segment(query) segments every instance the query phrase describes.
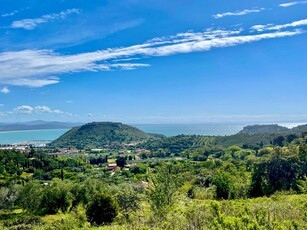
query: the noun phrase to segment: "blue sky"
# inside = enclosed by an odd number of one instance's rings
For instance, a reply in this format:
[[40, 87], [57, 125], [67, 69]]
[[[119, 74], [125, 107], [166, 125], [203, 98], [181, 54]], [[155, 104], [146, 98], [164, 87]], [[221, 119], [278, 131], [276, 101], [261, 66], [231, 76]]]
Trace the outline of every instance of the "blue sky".
[[258, 1], [210, 0], [195, 1], [129, 0], [106, 1], [96, 0], [87, 1], [83, 0], [26, 0], [22, 1], [0, 0], [0, 121], [22, 121], [39, 119], [65, 121], [121, 121], [127, 123], [183, 123], [206, 122], [255, 122], [259, 123], [296, 122], [307, 122], [307, 33], [307, 1], [267, 0]]

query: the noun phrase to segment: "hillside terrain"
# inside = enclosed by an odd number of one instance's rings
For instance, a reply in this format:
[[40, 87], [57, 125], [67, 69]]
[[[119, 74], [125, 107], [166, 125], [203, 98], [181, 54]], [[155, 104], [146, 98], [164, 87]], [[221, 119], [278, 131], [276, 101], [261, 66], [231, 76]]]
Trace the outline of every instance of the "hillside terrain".
[[192, 150], [203, 147], [210, 147], [214, 146], [229, 147], [235, 145], [246, 148], [259, 149], [265, 146], [272, 145], [277, 145], [282, 146], [290, 142], [295, 138], [301, 135], [302, 133], [307, 132], [307, 125], [303, 125], [295, 127], [291, 129], [284, 127], [276, 125], [253, 125], [244, 127], [243, 130], [236, 134], [227, 136], [213, 136], [191, 135], [181, 135], [155, 140], [151, 140], [141, 144], [138, 146], [153, 151], [157, 151], [162, 149], [166, 152], [177, 154], [185, 150]]
[[75, 127], [70, 130], [54, 141], [50, 145], [51, 147], [70, 148], [70, 147], [79, 149], [98, 148], [103, 148], [108, 145], [121, 144], [131, 144], [156, 139], [163, 135], [148, 134], [134, 127], [120, 123], [110, 122], [92, 122], [79, 127]]
[[285, 127], [281, 126], [274, 124], [276, 125], [250, 125], [243, 128], [244, 129], [239, 132], [241, 134], [254, 134], [267, 133], [271, 133], [286, 132], [291, 130]]
[[[40, 230], [63, 229], [182, 229], [186, 230], [221, 229], [307, 229], [307, 143], [306, 126], [300, 126], [286, 131], [275, 126], [268, 127], [255, 126], [256, 134], [252, 127], [246, 128], [250, 133], [239, 133], [235, 135], [221, 137], [193, 135], [180, 135], [172, 137], [165, 137], [145, 133], [135, 128], [121, 123], [101, 122], [94, 122], [70, 130], [52, 144], [67, 149], [60, 149], [50, 146], [46, 148], [30, 148], [24, 151], [8, 149], [0, 149], [0, 229], [29, 229]], [[70, 151], [69, 146], [78, 146], [80, 151]], [[98, 151], [89, 148], [94, 146], [104, 148]], [[269, 129], [277, 130], [276, 134]]]
[[157, 134], [148, 134], [134, 127], [120, 123], [108, 122], [94, 122], [82, 126], [73, 128], [54, 141], [50, 145], [51, 147], [84, 149], [89, 148], [103, 148], [110, 145], [127, 144], [138, 144], [137, 147], [153, 151], [163, 150], [165, 152], [177, 154], [185, 150], [192, 150], [203, 147], [210, 146], [217, 146], [228, 147], [234, 145], [236, 145], [247, 148], [247, 147], [255, 149], [274, 144], [281, 146], [307, 131], [307, 125], [303, 125], [289, 129], [288, 128], [276, 125], [254, 125], [244, 127], [239, 133], [228, 136], [214, 136], [192, 135], [180, 135], [169, 137]]

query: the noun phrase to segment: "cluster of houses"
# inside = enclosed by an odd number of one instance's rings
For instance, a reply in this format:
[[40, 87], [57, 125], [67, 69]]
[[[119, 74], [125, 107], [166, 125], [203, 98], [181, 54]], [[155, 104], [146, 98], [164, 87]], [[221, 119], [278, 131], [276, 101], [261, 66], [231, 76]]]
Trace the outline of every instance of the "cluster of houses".
[[[118, 167], [116, 163], [110, 163], [106, 166], [108, 167], [107, 170], [113, 172], [115, 172], [117, 168]], [[135, 163], [131, 163], [133, 164], [127, 164], [124, 169], [125, 170], [129, 171], [129, 168], [133, 166], [134, 166], [138, 165]]]
[[30, 148], [30, 146], [26, 145], [22, 145], [16, 144], [18, 145], [0, 145], [0, 150], [13, 150], [25, 152], [26, 150]]
[[37, 148], [41, 148], [46, 147], [49, 142], [47, 141], [28, 141], [26, 142], [19, 143], [13, 144], [0, 144], [0, 150], [12, 150], [25, 152], [29, 150], [29, 149], [33, 147]]

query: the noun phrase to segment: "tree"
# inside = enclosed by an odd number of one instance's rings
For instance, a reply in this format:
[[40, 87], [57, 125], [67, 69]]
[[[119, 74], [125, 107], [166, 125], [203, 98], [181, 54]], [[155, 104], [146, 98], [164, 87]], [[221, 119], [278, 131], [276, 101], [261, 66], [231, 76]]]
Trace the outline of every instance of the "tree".
[[149, 196], [150, 199], [152, 204], [152, 209], [158, 214], [163, 215], [163, 214], [167, 207], [168, 207], [173, 204], [173, 197], [177, 190], [177, 179], [175, 175], [171, 173], [172, 169], [172, 165], [162, 165], [161, 167], [157, 168], [157, 172], [155, 174], [151, 174], [149, 178], [150, 185]]
[[285, 145], [284, 144], [285, 138], [283, 136], [279, 136], [273, 140], [273, 144], [281, 147]]
[[126, 164], [126, 159], [123, 157], [119, 157], [116, 161], [117, 166], [121, 167], [119, 168], [124, 168]]
[[118, 212], [118, 204], [110, 195], [104, 194], [96, 194], [93, 199], [93, 200], [87, 208], [86, 213], [89, 222], [92, 224], [102, 225], [113, 222], [114, 218], [117, 216]]
[[134, 191], [130, 188], [126, 187], [122, 187], [120, 191], [116, 196], [116, 199], [119, 205], [120, 210], [127, 220], [129, 219], [129, 212], [132, 211], [136, 211], [138, 208], [139, 210], [139, 203], [138, 205], [139, 199], [135, 191]]
[[287, 142], [290, 143], [297, 138], [298, 138], [298, 135], [294, 134], [289, 134], [287, 137]]
[[222, 199], [227, 199], [231, 196], [230, 195], [232, 188], [232, 183], [231, 176], [229, 173], [225, 172], [220, 172], [216, 174], [213, 180], [213, 185], [217, 186], [216, 187], [216, 194], [217, 198]]
[[19, 193], [20, 191], [20, 187], [17, 185], [11, 185], [13, 186], [5, 187], [0, 187], [0, 209], [4, 209], [11, 210], [13, 209], [18, 198]]
[[47, 185], [44, 189], [42, 199], [40, 206], [42, 213], [47, 214], [54, 214], [61, 210], [62, 212], [66, 212], [71, 205], [72, 201], [72, 195], [69, 190], [70, 190], [66, 183], [63, 182], [58, 180], [54, 180], [56, 181], [49, 185]]
[[290, 158], [286, 158], [282, 156], [282, 152], [281, 148], [276, 148], [269, 160], [265, 159], [261, 162], [255, 165], [252, 176], [251, 196], [257, 196], [270, 195], [276, 191], [289, 190], [294, 185], [296, 181], [296, 177], [299, 169], [298, 161], [296, 157]]
[[43, 189], [41, 185], [33, 180], [25, 185], [20, 194], [18, 199], [19, 201], [19, 203], [23, 209], [28, 211], [32, 213], [36, 213], [41, 209], [39, 208], [41, 201], [42, 197], [42, 193]]

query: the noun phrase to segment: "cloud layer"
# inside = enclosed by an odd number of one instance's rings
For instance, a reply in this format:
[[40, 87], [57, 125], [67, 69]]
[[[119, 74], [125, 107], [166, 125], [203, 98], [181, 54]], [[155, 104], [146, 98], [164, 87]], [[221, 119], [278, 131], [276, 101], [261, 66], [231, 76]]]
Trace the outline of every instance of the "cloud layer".
[[[208, 51], [214, 48], [220, 48], [240, 45], [246, 43], [254, 42], [266, 39], [270, 39], [293, 36], [303, 33], [301, 30], [292, 30], [282, 31], [282, 29], [291, 28], [307, 25], [307, 19], [306, 19], [282, 25], [257, 25], [250, 28], [259, 32], [257, 35], [250, 31], [236, 30], [208, 30], [204, 32], [194, 32], [180, 33], [172, 36], [166, 37], [155, 38], [142, 44], [135, 45], [127, 47], [114, 48], [92, 52], [68, 55], [63, 55], [50, 50], [27, 50], [7, 52], [0, 53], [0, 84], [22, 86], [39, 87], [57, 83], [60, 81], [58, 76], [62, 74], [93, 71], [107, 71], [115, 69], [126, 70], [150, 66], [145, 63], [137, 63], [132, 61], [137, 60], [145, 60], [145, 58], [159, 56], [167, 56], [185, 53], [200, 52]], [[273, 32], [271, 30], [279, 30]]]

